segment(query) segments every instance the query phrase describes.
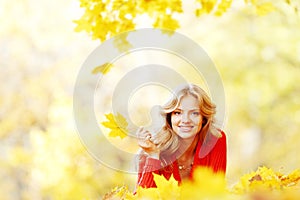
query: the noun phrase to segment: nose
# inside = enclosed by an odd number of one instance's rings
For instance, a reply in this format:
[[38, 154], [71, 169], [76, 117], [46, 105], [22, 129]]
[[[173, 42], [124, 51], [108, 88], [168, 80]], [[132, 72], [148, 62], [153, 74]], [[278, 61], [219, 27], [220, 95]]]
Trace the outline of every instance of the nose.
[[189, 117], [188, 113], [183, 113], [182, 116], [181, 121], [184, 123], [188, 123], [190, 121], [190, 117]]

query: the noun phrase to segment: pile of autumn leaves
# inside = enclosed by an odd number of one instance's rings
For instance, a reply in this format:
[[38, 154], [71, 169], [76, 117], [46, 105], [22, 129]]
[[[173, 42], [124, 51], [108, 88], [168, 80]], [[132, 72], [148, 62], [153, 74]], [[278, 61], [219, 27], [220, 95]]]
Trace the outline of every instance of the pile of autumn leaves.
[[195, 178], [192, 183], [191, 181], [183, 182], [179, 187], [176, 181], [172, 176], [168, 181], [162, 176], [154, 175], [154, 179], [157, 185], [157, 188], [152, 188], [146, 189], [139, 187], [137, 190], [135, 195], [125, 186], [117, 187], [105, 195], [103, 199], [106, 200], [118, 199], [127, 200], [137, 200], [135, 199], [150, 200], [154, 199], [161, 200], [179, 200], [183, 199], [216, 200], [222, 199], [223, 200], [300, 200], [300, 168], [286, 175], [276, 172], [269, 168], [261, 167], [256, 171], [245, 175], [241, 177], [239, 182], [231, 189], [227, 188], [223, 175], [219, 174], [214, 174], [208, 169], [198, 169], [195, 174]]

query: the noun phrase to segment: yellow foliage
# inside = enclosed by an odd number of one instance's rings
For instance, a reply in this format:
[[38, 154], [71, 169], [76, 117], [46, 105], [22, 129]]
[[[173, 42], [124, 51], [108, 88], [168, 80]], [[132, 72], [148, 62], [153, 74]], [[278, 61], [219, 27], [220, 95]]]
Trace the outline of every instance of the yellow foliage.
[[157, 199], [162, 199], [160, 200], [169, 199], [178, 199], [180, 194], [180, 189], [178, 185], [178, 183], [174, 178], [172, 175], [168, 181], [163, 175], [152, 174], [154, 175], [154, 180], [157, 186], [157, 188], [148, 188], [138, 187], [136, 193], [136, 194], [133, 199], [150, 199], [148, 200]]
[[205, 14], [209, 13], [213, 10], [216, 5], [218, 1], [216, 0], [197, 0], [197, 2], [199, 2], [201, 7], [200, 8], [196, 10], [196, 16], [200, 16], [201, 14]]
[[218, 16], [220, 16], [227, 11], [228, 7], [229, 9], [232, 3], [232, 0], [221, 0], [221, 1], [217, 6], [217, 10], [215, 11], [215, 15]]
[[[174, 31], [180, 27], [180, 24], [178, 20], [174, 18], [174, 14], [179, 14], [183, 13], [182, 0], [141, 0], [137, 1], [119, 0], [109, 0], [105, 1], [91, 0], [80, 0], [80, 5], [85, 11], [83, 15], [77, 20], [73, 20], [76, 25], [75, 31], [85, 31], [94, 39], [100, 39], [100, 41], [104, 41], [121, 33], [135, 30], [136, 26], [136, 19], [145, 14], [149, 16], [153, 21], [152, 26], [155, 28], [159, 28]], [[226, 9], [231, 8], [232, 0], [197, 0], [196, 2], [201, 6], [195, 10], [196, 16], [200, 16], [203, 14], [208, 14], [212, 13], [219, 17], [228, 10]], [[258, 14], [262, 15], [273, 10], [274, 6], [270, 3], [259, 3], [255, 0], [245, 0], [245, 2], [255, 6]], [[128, 43], [124, 42], [125, 48], [128, 47]]]
[[256, 13], [261, 16], [265, 15], [275, 10], [276, 9], [272, 3], [271, 2], [268, 2], [264, 3], [256, 5]]
[[138, 187], [136, 195], [134, 199], [153, 200], [151, 199], [160, 199], [159, 195], [159, 191], [158, 193], [157, 188], [146, 188]]
[[84, 0], [80, 0], [80, 5], [85, 11], [81, 18], [73, 22], [77, 24], [75, 31], [85, 31], [90, 34], [93, 39], [100, 39], [101, 42], [116, 35], [125, 32], [129, 31], [134, 30], [136, 25], [134, 19], [140, 15], [147, 14], [153, 18], [154, 22], [158, 24], [160, 28], [166, 29], [170, 29], [174, 30], [179, 28], [179, 24], [177, 20], [174, 19], [170, 16], [176, 13], [181, 13], [182, 9], [181, 0], [162, 0], [156, 1], [146, 0], [136, 1], [114, 0], [106, 1]]
[[109, 63], [105, 63], [103, 64], [99, 66], [98, 66], [92, 70], [93, 75], [94, 74], [101, 73], [104, 75], [108, 73], [113, 66], [113, 64]]
[[160, 176], [156, 174], [154, 174], [154, 180], [157, 186], [157, 191], [159, 195], [160, 199], [178, 199], [180, 191], [179, 188], [178, 183], [174, 178], [172, 175], [169, 180], [165, 179], [165, 177], [164, 176]]
[[246, 4], [247, 3], [256, 4], [257, 2], [257, 0], [244, 0]]
[[134, 198], [134, 194], [129, 191], [127, 186], [122, 186], [120, 187], [116, 187], [110, 192], [106, 194], [103, 198], [103, 200], [106, 200], [111, 199], [109, 200], [116, 199], [132, 199]]
[[126, 52], [133, 46], [128, 42], [127, 37], [128, 33], [125, 33], [123, 34], [118, 37], [114, 39], [114, 44], [118, 49], [121, 52]]
[[233, 192], [239, 194], [250, 193], [248, 192], [267, 191], [282, 190], [292, 186], [297, 185], [297, 184], [300, 179], [300, 170], [298, 169], [286, 176], [278, 172], [276, 172], [270, 168], [264, 167], [259, 167], [257, 171], [256, 172], [252, 172], [241, 177], [239, 183], [235, 185], [234, 189], [233, 187]]
[[105, 195], [104, 199], [108, 200], [115, 199], [126, 199], [130, 200], [137, 199], [149, 200], [156, 199], [162, 200], [166, 199], [179, 200], [192, 199], [207, 200], [218, 199], [227, 200], [239, 200], [243, 199], [247, 200], [266, 199], [279, 200], [283, 199], [298, 200], [300, 196], [300, 193], [297, 187], [292, 187], [300, 180], [300, 169], [296, 170], [286, 176], [271, 169], [266, 167], [260, 167], [256, 172], [252, 172], [243, 176], [238, 184], [231, 191], [227, 188], [225, 179], [224, 178], [224, 174], [215, 174], [212, 170], [205, 168], [198, 168], [194, 173], [194, 180], [183, 181], [180, 187], [173, 176], [168, 180], [161, 176], [154, 173], [154, 178], [157, 188], [146, 188], [138, 187], [135, 195], [125, 186], [117, 187]]
[[225, 196], [228, 192], [226, 189], [226, 182], [224, 178], [224, 174], [221, 173], [217, 174], [213, 173], [212, 169], [206, 168], [197, 168], [195, 172], [194, 173], [194, 180], [192, 181], [187, 181], [183, 182], [181, 190], [181, 199], [203, 199], [207, 198], [209, 199], [213, 198], [220, 199]]
[[286, 176], [284, 176], [280, 177], [283, 185], [288, 187], [291, 186], [297, 185], [297, 184], [300, 179], [300, 169], [297, 169], [295, 170]]
[[171, 15], [161, 15], [161, 16], [157, 18], [155, 22], [153, 23], [153, 27], [157, 28], [166, 29], [168, 30], [164, 33], [171, 34], [173, 29], [174, 30], [175, 30], [180, 27], [179, 22], [175, 19], [173, 19]]
[[272, 2], [264, 2], [256, 0], [245, 0], [245, 3], [248, 4], [252, 5], [255, 9], [255, 13], [260, 16], [263, 16], [269, 14], [271, 12], [275, 11], [276, 9], [276, 8]]
[[105, 115], [108, 120], [109, 121], [102, 122], [101, 124], [107, 128], [111, 129], [110, 133], [109, 134], [110, 137], [119, 137], [122, 139], [126, 137], [127, 135], [128, 130], [127, 129], [128, 124], [125, 117], [124, 117], [119, 113], [115, 116], [111, 113]]

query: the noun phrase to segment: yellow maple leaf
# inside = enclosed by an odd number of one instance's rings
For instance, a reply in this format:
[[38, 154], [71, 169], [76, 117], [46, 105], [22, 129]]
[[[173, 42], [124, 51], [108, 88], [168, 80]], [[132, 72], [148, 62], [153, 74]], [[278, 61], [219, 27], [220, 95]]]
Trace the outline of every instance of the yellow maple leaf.
[[110, 137], [119, 137], [122, 139], [126, 137], [127, 135], [128, 130], [127, 129], [128, 124], [125, 117], [124, 117], [119, 113], [115, 116], [111, 113], [105, 115], [108, 120], [109, 121], [102, 122], [101, 124], [105, 127], [111, 129], [110, 133], [109, 134]]
[[136, 191], [136, 198], [139, 199], [148, 199], [146, 200], [159, 199], [163, 200], [166, 199], [175, 199], [173, 200], [179, 199], [180, 195], [180, 189], [177, 182], [172, 175], [168, 181], [163, 175], [158, 175], [153, 173], [155, 184], [156, 182], [157, 188], [148, 188], [138, 187]]
[[92, 70], [92, 74], [102, 73], [104, 75], [108, 73], [113, 66], [113, 64], [111, 63], [105, 63], [96, 67]]
[[157, 190], [161, 199], [179, 199], [180, 195], [180, 189], [178, 185], [178, 183], [173, 176], [173, 174], [168, 180], [162, 175], [153, 174], [154, 176], [154, 180], [157, 186]]

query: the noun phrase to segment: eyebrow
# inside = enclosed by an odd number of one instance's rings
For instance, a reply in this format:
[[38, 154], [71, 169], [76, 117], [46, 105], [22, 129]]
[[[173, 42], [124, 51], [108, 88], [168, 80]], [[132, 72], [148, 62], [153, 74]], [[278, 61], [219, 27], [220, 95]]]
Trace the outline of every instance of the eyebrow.
[[[187, 110], [190, 111], [200, 111], [200, 109], [198, 108], [194, 108], [196, 109]], [[178, 108], [173, 111], [178, 111], [178, 110], [182, 111], [182, 109]]]

